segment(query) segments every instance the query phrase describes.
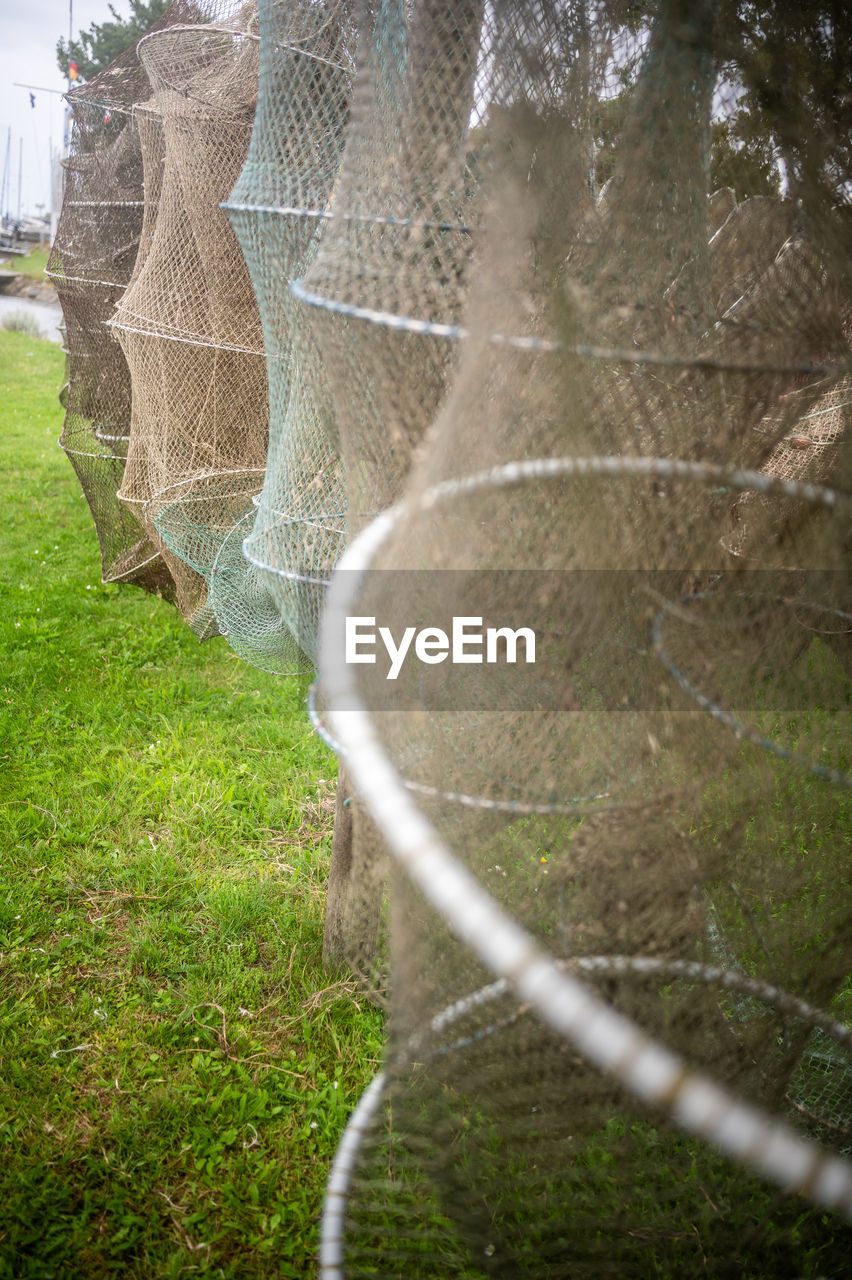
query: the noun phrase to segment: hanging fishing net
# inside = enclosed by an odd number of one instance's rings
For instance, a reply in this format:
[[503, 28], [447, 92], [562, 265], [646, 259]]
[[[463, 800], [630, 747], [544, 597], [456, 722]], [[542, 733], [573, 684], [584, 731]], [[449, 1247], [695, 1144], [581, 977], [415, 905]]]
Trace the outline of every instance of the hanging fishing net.
[[[458, 321], [470, 251], [476, 177], [463, 143], [480, 110], [475, 87], [481, 4], [426, 6], [415, 24], [408, 6], [393, 2], [357, 6], [358, 66], [352, 90], [351, 116], [339, 172], [317, 248], [292, 286], [305, 338], [299, 363], [303, 385], [322, 389], [323, 420], [343, 477], [343, 497], [327, 526], [346, 539], [399, 495], [415, 451], [443, 396], [455, 353], [446, 331]], [[367, 954], [373, 950], [374, 913], [352, 914], [347, 887], [358, 845], [342, 831], [365, 820], [363, 814], [343, 811], [349, 803], [345, 776], [341, 775], [324, 950], [331, 962], [352, 957], [360, 934]], [[273, 544], [263, 556], [271, 569], [288, 570], [287, 557]], [[271, 466], [266, 487], [275, 483]]]
[[353, 92], [352, 118], [328, 222], [309, 268], [293, 289], [304, 304], [315, 347], [309, 375], [321, 365], [329, 382], [334, 411], [335, 436], [345, 469], [350, 534], [399, 495], [414, 449], [435, 412], [444, 388], [451, 348], [433, 330], [457, 321], [470, 242], [466, 216], [475, 182], [466, 162], [463, 142], [477, 108], [474, 83], [481, 4], [425, 6], [415, 28], [406, 5], [391, 2], [361, 8], [359, 69]]
[[130, 442], [119, 498], [134, 512], [161, 550], [175, 580], [179, 608], [201, 639], [220, 630], [208, 601], [208, 586], [219, 545], [246, 512], [262, 484], [267, 432], [265, 360], [257, 306], [241, 253], [220, 204], [232, 188], [247, 152], [257, 94], [258, 35], [255, 7], [228, 5], [208, 24], [177, 26], [151, 34], [140, 43], [138, 52], [152, 85], [152, 102], [138, 112], [146, 185], [155, 214], [144, 255], [111, 321], [130, 368], [133, 396]]
[[[116, 500], [125, 465], [130, 425], [130, 375], [122, 352], [106, 325], [129, 280], [135, 263], [143, 218], [144, 192], [140, 145], [132, 115], [133, 105], [149, 95], [148, 77], [133, 46], [92, 80], [69, 93], [72, 124], [70, 151], [65, 163], [65, 196], [46, 274], [54, 281], [63, 311], [67, 358], [64, 424], [60, 442], [70, 458], [88, 501], [100, 541], [103, 581], [129, 581], [162, 595], [173, 595], [173, 584], [165, 564], [134, 514]], [[189, 18], [190, 8], [175, 2], [157, 24], [158, 29]]]
[[240, 178], [226, 206], [254, 284], [263, 326], [269, 388], [269, 450], [265, 484], [256, 502], [219, 547], [210, 589], [211, 605], [231, 644], [253, 664], [279, 671], [307, 669], [316, 657], [316, 629], [323, 587], [341, 550], [347, 500], [332, 425], [332, 409], [323, 365], [317, 361], [289, 285], [306, 271], [324, 227], [324, 215], [339, 162], [347, 120], [355, 32], [347, 4], [268, 0], [259, 7], [261, 47], [258, 99], [251, 145]]
[[[387, 982], [389, 1041], [385, 1066], [351, 1121], [331, 1178], [324, 1223], [325, 1276], [842, 1276], [852, 1243], [852, 1095], [849, 872], [850, 402], [849, 40], [828, 11], [772, 6], [497, 3], [478, 10], [415, 4], [371, 49], [370, 93], [359, 77], [332, 218], [301, 291], [339, 391], [334, 406], [356, 536], [333, 579], [321, 630], [318, 717], [352, 777], [355, 841], [342, 931], [354, 968]], [[422, 152], [461, 176], [446, 196], [434, 180], [411, 198], [341, 208], [346, 180], [363, 193], [404, 186], [404, 159]], [[390, 84], [397, 110], [382, 147], [371, 146], [379, 99]], [[749, 179], [712, 193], [732, 133], [742, 141], [725, 162]], [[345, 415], [342, 379], [357, 363], [364, 373]], [[348, 234], [360, 249], [348, 257], [334, 246]], [[371, 467], [383, 447], [400, 465]]]

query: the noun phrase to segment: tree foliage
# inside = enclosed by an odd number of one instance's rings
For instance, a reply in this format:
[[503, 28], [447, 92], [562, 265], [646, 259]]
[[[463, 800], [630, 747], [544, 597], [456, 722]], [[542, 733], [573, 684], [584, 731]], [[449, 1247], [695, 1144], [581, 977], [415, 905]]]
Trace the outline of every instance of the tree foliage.
[[809, 189], [822, 188], [834, 194], [839, 204], [848, 196], [845, 190], [852, 161], [852, 24], [844, 0], [749, 0], [738, 5], [731, 24], [741, 53], [738, 80], [743, 92], [730, 124], [730, 134], [758, 163], [759, 169], [770, 145], [783, 170], [790, 194]]
[[775, 196], [779, 195], [781, 178], [772, 136], [767, 131], [760, 117], [744, 114], [734, 119], [724, 118], [713, 121], [711, 126], [710, 191], [725, 188], [733, 189], [738, 200], [754, 195]]
[[108, 5], [114, 20], [101, 24], [95, 23], [87, 30], [79, 32], [76, 40], [72, 39], [69, 43], [62, 39], [57, 42], [56, 50], [57, 64], [62, 75], [68, 77], [69, 61], [77, 63], [79, 80], [88, 81], [143, 36], [161, 16], [168, 6], [169, 0], [130, 0], [130, 17], [122, 18], [113, 5]]
[[[750, 195], [786, 195], [798, 199], [805, 190], [821, 190], [838, 204], [848, 201], [848, 176], [852, 168], [852, 28], [844, 0], [722, 0], [712, 8], [716, 29], [717, 84], [711, 128], [710, 188], [732, 187], [740, 200]], [[613, 173], [638, 69], [637, 63], [627, 68], [623, 90], [616, 96], [596, 103], [593, 121], [597, 188], [601, 187]], [[645, 6], [625, 5], [622, 17], [631, 33], [654, 21], [654, 4]], [[684, 2], [687, 19], [693, 6]]]

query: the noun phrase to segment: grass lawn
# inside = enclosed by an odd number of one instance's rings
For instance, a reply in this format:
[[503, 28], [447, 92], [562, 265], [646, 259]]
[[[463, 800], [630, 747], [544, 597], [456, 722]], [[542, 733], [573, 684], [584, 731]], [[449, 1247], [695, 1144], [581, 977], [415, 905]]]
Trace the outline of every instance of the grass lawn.
[[39, 280], [43, 278], [44, 272], [49, 256], [49, 247], [42, 248], [37, 246], [24, 256], [11, 255], [4, 261], [2, 249], [0, 252], [0, 263], [8, 261], [8, 268], [22, 274]]
[[341, 975], [336, 982], [320, 966], [324, 895], [331, 834], [334, 759], [312, 732], [303, 710], [304, 687], [244, 666], [220, 639], [200, 645], [172, 608], [134, 588], [100, 585], [97, 539], [72, 469], [57, 446], [64, 361], [58, 346], [17, 333], [0, 332], [0, 465], [6, 517], [0, 583], [3, 662], [0, 792], [0, 1277], [288, 1277], [314, 1274], [318, 1214], [327, 1169], [346, 1116], [376, 1068], [382, 1041], [381, 1018]]

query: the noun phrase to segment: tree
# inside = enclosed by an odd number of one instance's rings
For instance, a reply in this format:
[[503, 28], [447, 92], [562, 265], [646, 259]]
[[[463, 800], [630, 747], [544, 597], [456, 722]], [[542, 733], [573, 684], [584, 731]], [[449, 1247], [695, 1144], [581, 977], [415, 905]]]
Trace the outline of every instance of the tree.
[[852, 37], [848, 8], [841, 0], [738, 0], [730, 26], [740, 49], [739, 64], [732, 78], [743, 92], [730, 123], [731, 140], [752, 159], [758, 169], [763, 169], [771, 152], [781, 167], [789, 193], [796, 196], [809, 190], [820, 190], [840, 205], [847, 203], [849, 176], [852, 168]]
[[88, 30], [79, 32], [77, 40], [71, 40], [69, 45], [64, 39], [58, 40], [56, 48], [57, 64], [62, 75], [68, 78], [69, 62], [77, 63], [79, 80], [84, 81], [90, 80], [145, 34], [161, 16], [168, 6], [169, 0], [135, 0], [129, 0], [131, 12], [129, 18], [122, 18], [111, 3], [109, 7], [114, 20], [102, 24], [94, 23]]
[[774, 141], [758, 113], [743, 113], [729, 118], [715, 119], [711, 126], [710, 191], [725, 188], [733, 189], [738, 200], [754, 195], [778, 196], [781, 186], [781, 176], [778, 165]]

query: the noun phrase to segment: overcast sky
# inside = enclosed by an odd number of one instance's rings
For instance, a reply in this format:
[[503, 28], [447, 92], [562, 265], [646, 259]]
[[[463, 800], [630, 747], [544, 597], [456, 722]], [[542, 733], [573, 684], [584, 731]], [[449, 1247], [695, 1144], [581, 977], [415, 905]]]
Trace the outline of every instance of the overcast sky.
[[[61, 149], [64, 105], [60, 97], [35, 89], [35, 108], [30, 105], [29, 90], [15, 87], [15, 81], [64, 92], [66, 86], [56, 66], [55, 47], [60, 36], [67, 40], [69, 29], [69, 0], [0, 0], [0, 177], [7, 170], [5, 208], [13, 217], [17, 215], [20, 139], [23, 143], [21, 210], [24, 215], [38, 213], [37, 206], [42, 204], [46, 213], [50, 207], [50, 145]], [[73, 34], [111, 19], [108, 0], [73, 0]], [[112, 0], [122, 19], [130, 13], [126, 0]], [[11, 144], [8, 170], [6, 165], [7, 139], [11, 128]]]

